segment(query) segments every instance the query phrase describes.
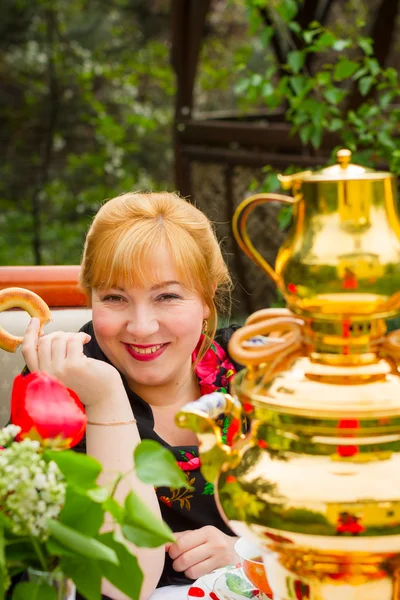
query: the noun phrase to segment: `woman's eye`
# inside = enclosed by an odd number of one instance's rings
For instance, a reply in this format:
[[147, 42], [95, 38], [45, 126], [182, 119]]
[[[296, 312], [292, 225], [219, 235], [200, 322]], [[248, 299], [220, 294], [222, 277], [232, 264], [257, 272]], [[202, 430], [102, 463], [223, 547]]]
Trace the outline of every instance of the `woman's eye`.
[[103, 302], [120, 302], [124, 299], [121, 296], [109, 294], [110, 295], [106, 295], [103, 299]]
[[175, 294], [163, 294], [159, 296], [158, 295], [157, 300], [162, 301], [168, 301], [181, 298], [179, 296]]

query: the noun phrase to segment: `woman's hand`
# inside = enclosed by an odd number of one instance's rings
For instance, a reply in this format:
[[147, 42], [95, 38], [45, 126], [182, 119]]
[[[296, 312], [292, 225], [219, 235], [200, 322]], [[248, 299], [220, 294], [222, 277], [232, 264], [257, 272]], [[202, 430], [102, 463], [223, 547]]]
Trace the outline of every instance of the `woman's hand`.
[[40, 324], [39, 319], [33, 318], [29, 325], [22, 344], [22, 353], [27, 366], [31, 372], [38, 371], [44, 371], [61, 381], [65, 386], [76, 392], [84, 405], [90, 406], [103, 400], [110, 402], [118, 387], [122, 387], [122, 380], [117, 370], [111, 365], [103, 361], [89, 358], [83, 354], [83, 346], [91, 339], [90, 335], [82, 332], [78, 333], [69, 333], [60, 331], [41, 336], [39, 336]]
[[217, 568], [232, 564], [236, 564], [240, 559], [234, 550], [234, 546], [238, 538], [226, 535], [214, 526], [205, 526], [196, 530], [190, 530], [174, 533], [177, 540], [175, 543], [167, 545], [166, 550], [173, 561], [173, 567], [176, 572], [184, 572], [185, 576], [195, 580]]

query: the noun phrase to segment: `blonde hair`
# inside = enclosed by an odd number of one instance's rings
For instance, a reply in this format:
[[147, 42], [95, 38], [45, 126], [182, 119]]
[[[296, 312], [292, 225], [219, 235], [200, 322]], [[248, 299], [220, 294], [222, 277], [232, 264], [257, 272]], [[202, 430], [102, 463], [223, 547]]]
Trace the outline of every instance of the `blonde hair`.
[[92, 289], [113, 288], [121, 285], [132, 286], [147, 286], [160, 282], [157, 273], [157, 257], [167, 249], [171, 254], [181, 282], [188, 289], [196, 290], [210, 309], [210, 316], [207, 321], [208, 330], [198, 356], [198, 361], [211, 346], [217, 326], [218, 314], [229, 309], [229, 293], [231, 286], [231, 279], [210, 221], [201, 211], [184, 199], [173, 193], [162, 192], [158, 193], [127, 193], [107, 201], [97, 213], [87, 234], [80, 273], [80, 284], [90, 303]]

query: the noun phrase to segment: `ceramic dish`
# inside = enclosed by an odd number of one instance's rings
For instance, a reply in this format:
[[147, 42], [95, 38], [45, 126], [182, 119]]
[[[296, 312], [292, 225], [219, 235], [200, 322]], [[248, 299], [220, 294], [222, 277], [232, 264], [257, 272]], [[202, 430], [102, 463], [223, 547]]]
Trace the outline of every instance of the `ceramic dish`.
[[252, 585], [245, 575], [242, 568], [236, 568], [236, 569], [222, 574], [215, 580], [213, 592], [218, 600], [243, 600], [247, 599], [260, 600], [269, 600], [269, 597]]
[[205, 600], [245, 600], [246, 598], [256, 600], [268, 600], [268, 597], [258, 590], [249, 582], [240, 566], [228, 566], [214, 571], [200, 578], [192, 584], [188, 592], [188, 600], [194, 600], [199, 597]]
[[188, 600], [195, 600], [195, 598], [201, 598], [204, 600], [220, 600], [213, 590], [216, 580], [224, 574], [231, 572], [235, 572], [240, 565], [229, 565], [229, 566], [217, 569], [206, 575], [201, 577], [192, 584], [188, 591]]

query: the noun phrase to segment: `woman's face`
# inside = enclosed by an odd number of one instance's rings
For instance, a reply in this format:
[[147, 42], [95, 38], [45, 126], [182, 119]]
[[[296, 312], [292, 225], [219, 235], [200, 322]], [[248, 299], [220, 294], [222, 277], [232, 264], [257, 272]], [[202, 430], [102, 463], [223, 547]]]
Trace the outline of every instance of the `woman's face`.
[[146, 287], [121, 287], [110, 289], [92, 290], [92, 304], [93, 324], [96, 337], [101, 349], [112, 363], [126, 378], [131, 389], [135, 390], [135, 383], [141, 386], [160, 386], [178, 382], [191, 371], [191, 355], [200, 338], [203, 320], [209, 316], [210, 312], [199, 293], [185, 289], [181, 283], [170, 255], [166, 252], [157, 261], [158, 279], [160, 283]]

